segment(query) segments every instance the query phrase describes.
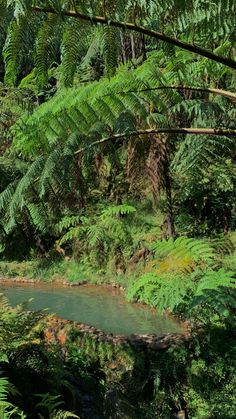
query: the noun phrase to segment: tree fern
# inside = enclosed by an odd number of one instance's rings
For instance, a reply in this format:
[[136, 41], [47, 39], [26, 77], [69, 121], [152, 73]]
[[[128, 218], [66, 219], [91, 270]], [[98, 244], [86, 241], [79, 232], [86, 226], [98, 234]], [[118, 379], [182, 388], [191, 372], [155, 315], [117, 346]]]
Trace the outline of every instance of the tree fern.
[[120, 204], [122, 205], [111, 206], [106, 209], [102, 212], [101, 217], [103, 219], [107, 219], [105, 218], [110, 217], [122, 215], [128, 215], [133, 213], [136, 212], [136, 208], [130, 205], [124, 204]]
[[[221, 166], [214, 168], [215, 180], [229, 190], [233, 190], [235, 181], [234, 175], [223, 169], [224, 161], [233, 151], [233, 141], [226, 137], [199, 137], [178, 136], [160, 137], [146, 136], [147, 129], [171, 128], [187, 126], [196, 127], [235, 128], [234, 94], [226, 98], [217, 87], [233, 87], [234, 78], [230, 69], [220, 63], [212, 63], [205, 57], [193, 58], [192, 54], [174, 46], [161, 48], [154, 40], [149, 43], [148, 58], [126, 63], [118, 69], [121, 59], [114, 48], [114, 35], [120, 35], [120, 30], [111, 24], [102, 25], [96, 30], [78, 13], [84, 13], [91, 17], [96, 15], [107, 16], [107, 24], [114, 20], [131, 21], [135, 26], [142, 25], [180, 37], [182, 41], [204, 45], [216, 54], [228, 56], [232, 54], [232, 13], [235, 7], [231, 0], [227, 2], [223, 25], [221, 13], [222, 0], [217, 8], [215, 3], [193, 2], [188, 3], [170, 0], [164, 5], [158, 0], [153, 3], [147, 0], [138, 3], [130, 2], [76, 2], [70, 6], [71, 10], [68, 17], [68, 4], [63, 1], [50, 1], [51, 13], [40, 13], [38, 7], [44, 7], [36, 2], [32, 11], [30, 2], [17, 1], [10, 5], [8, 12], [15, 15], [10, 26], [5, 48], [9, 53], [7, 66], [12, 66], [12, 83], [24, 76], [24, 64], [15, 60], [13, 52], [22, 50], [27, 70], [36, 73], [41, 86], [47, 82], [49, 68], [53, 65], [53, 72], [59, 80], [57, 93], [51, 100], [36, 108], [33, 113], [25, 112], [10, 133], [14, 140], [14, 149], [24, 161], [28, 160], [28, 170], [17, 173], [17, 185], [11, 185], [13, 179], [5, 178], [3, 188], [7, 190], [2, 194], [5, 231], [13, 233], [17, 223], [24, 231], [30, 221], [34, 231], [39, 232], [39, 223], [44, 228], [35, 212], [37, 208], [49, 214], [49, 219], [56, 223], [67, 213], [75, 214], [93, 197], [98, 197], [97, 190], [110, 176], [102, 176], [96, 168], [96, 157], [101, 155], [114, 166], [110, 171], [115, 193], [107, 187], [104, 193], [114, 203], [119, 190], [119, 177], [125, 177], [125, 160], [130, 163], [126, 182], [142, 194], [151, 191], [156, 198], [161, 188], [166, 190], [165, 209], [169, 220], [173, 220], [173, 215], [171, 174], [179, 175], [178, 191], [185, 179], [186, 173], [195, 168], [191, 173], [192, 178], [216, 158]], [[79, 64], [90, 60], [89, 45], [94, 34], [99, 34], [93, 59], [100, 61], [102, 54], [101, 42], [102, 36], [106, 31], [111, 70], [109, 77], [102, 77], [102, 68], [93, 84], [81, 83], [80, 75], [75, 74]], [[115, 214], [114, 221], [105, 214], [103, 220], [101, 215], [95, 215], [90, 225], [92, 239], [93, 222], [107, 231], [107, 243], [118, 245], [113, 236], [126, 230], [125, 217]], [[211, 258], [206, 250], [206, 260], [196, 260], [188, 247], [184, 267], [180, 267], [184, 251], [177, 256], [181, 272], [185, 269], [191, 271], [196, 264], [209, 264]], [[138, 166], [139, 174], [136, 185], [130, 169]], [[163, 270], [167, 269], [172, 254], [160, 263]], [[131, 133], [136, 144], [128, 151]], [[222, 27], [212, 41], [211, 30], [219, 30], [221, 21]], [[24, 39], [29, 52], [25, 53], [21, 48]], [[72, 85], [73, 77], [76, 85], [71, 88], [62, 88], [63, 84]], [[169, 162], [177, 150], [177, 155], [170, 169]], [[126, 241], [128, 236], [123, 235], [122, 246]], [[19, 34], [19, 49], [15, 40]], [[176, 203], [180, 194], [176, 193], [174, 198]], [[37, 166], [37, 156], [42, 163]], [[26, 18], [25, 27], [20, 24]], [[71, 238], [76, 231], [70, 230]], [[142, 132], [146, 135], [135, 135]], [[70, 206], [72, 211], [66, 212]], [[78, 225], [70, 225], [76, 229]]]
[[[194, 45], [202, 45], [212, 51], [212, 39], [215, 45], [221, 41], [227, 41], [232, 45], [231, 35], [234, 29], [233, 17], [235, 12], [235, 4], [233, 0], [220, 0], [217, 4], [213, 2], [206, 2], [202, 0], [197, 2], [179, 2], [179, 0], [168, 0], [163, 7], [159, 0], [154, 2], [144, 1], [138, 3], [121, 1], [116, 4], [108, 1], [104, 3], [96, 1], [91, 4], [90, 2], [77, 2], [73, 4], [73, 11], [69, 11], [67, 2], [47, 2], [45, 10], [40, 3], [36, 2], [32, 8], [31, 2], [13, 1], [14, 13], [18, 20], [27, 14], [31, 13], [42, 16], [44, 11], [47, 12], [47, 6], [51, 6], [51, 15], [55, 15], [60, 18], [63, 15], [74, 15], [73, 19], [79, 22], [83, 20], [104, 23], [105, 31], [108, 31], [109, 46], [110, 57], [114, 56], [111, 39], [113, 38], [114, 27], [110, 25], [111, 20], [116, 27], [115, 21], [126, 22], [131, 22], [131, 26], [127, 23], [127, 27], [133, 31], [138, 31], [138, 22], [141, 26], [140, 32], [143, 25], [150, 29], [155, 28], [154, 21], [160, 30], [160, 35], [158, 39], [168, 41], [163, 32], [170, 34], [170, 42], [175, 44], [176, 32], [180, 37], [178, 46], [181, 46], [181, 41], [189, 40], [189, 48], [183, 44], [182, 47], [194, 52]], [[125, 31], [126, 24], [118, 23], [117, 26], [122, 26]], [[226, 58], [231, 52], [230, 48], [225, 55]], [[60, 32], [60, 21], [56, 29]], [[96, 14], [104, 17], [104, 19], [96, 17]], [[224, 8], [224, 20], [222, 17], [222, 11]], [[154, 36], [155, 34], [150, 31], [150, 35]], [[38, 43], [38, 36], [34, 41]], [[218, 62], [222, 58], [219, 55]], [[156, 48], [155, 41], [153, 47]], [[84, 15], [78, 14], [82, 12]]]
[[[108, 132], [116, 127], [116, 122], [122, 113], [129, 111], [136, 121], [141, 118], [144, 127], [149, 123], [154, 122], [157, 115], [155, 108], [161, 109], [162, 121], [167, 125], [172, 124], [169, 117], [170, 111], [178, 115], [180, 109], [177, 104], [185, 106], [186, 119], [188, 117], [187, 112], [191, 113], [195, 112], [195, 116], [201, 116], [202, 120], [209, 118], [209, 112], [204, 114], [204, 107], [201, 108], [201, 101], [194, 105], [194, 99], [187, 101], [177, 92], [167, 91], [163, 93], [156, 91], [148, 91], [138, 93], [138, 89], [148, 88], [158, 84], [162, 85], [180, 83], [175, 69], [171, 69], [162, 74], [157, 70], [159, 61], [163, 54], [162, 51], [154, 54], [141, 66], [131, 73], [124, 69], [108, 82], [107, 80], [84, 87], [63, 91], [48, 103], [40, 107], [34, 115], [22, 119], [22, 130], [20, 125], [15, 130], [16, 138], [15, 143], [19, 149], [26, 147], [32, 153], [36, 145], [40, 148], [50, 144], [54, 144], [61, 138], [66, 139], [72, 132], [79, 131], [81, 135], [88, 135], [94, 125], [101, 120], [100, 131], [100, 136], [104, 136]], [[209, 109], [215, 104], [208, 101]], [[186, 74], [182, 79], [186, 83]], [[221, 114], [225, 108], [221, 107]], [[189, 80], [193, 79], [188, 74]], [[132, 88], [137, 92], [131, 92]], [[34, 136], [31, 135], [34, 129]], [[35, 142], [35, 135], [38, 141]], [[198, 68], [195, 69], [197, 75]], [[191, 61], [187, 64], [191, 65]]]
[[103, 33], [104, 33], [103, 38], [105, 57], [105, 63], [107, 76], [110, 77], [114, 75], [117, 67], [118, 65], [118, 49], [119, 35], [119, 31], [115, 28], [108, 26], [104, 28]]
[[168, 310], [175, 311], [179, 306], [183, 304], [194, 288], [194, 284], [189, 276], [179, 275], [175, 275], [148, 273], [140, 277], [128, 290], [127, 297], [131, 300], [138, 297], [140, 300], [152, 305], [160, 311]]
[[[133, 214], [136, 210], [133, 206], [125, 204], [121, 204], [123, 205], [111, 206], [101, 212], [99, 216], [93, 218], [79, 217], [66, 218], [65, 221], [68, 226], [78, 223], [79, 224], [69, 228], [69, 231], [62, 236], [60, 240], [61, 245], [69, 241], [80, 240], [81, 251], [89, 252], [91, 258], [97, 258], [97, 263], [107, 263], [110, 256], [117, 258], [125, 257], [126, 249], [128, 246], [132, 244], [132, 236], [128, 224], [129, 215]], [[65, 225], [63, 219], [58, 228], [63, 228]]]
[[[40, 28], [38, 33], [35, 57], [36, 71], [38, 82], [40, 88], [44, 87], [47, 83], [48, 77], [48, 70], [51, 64], [55, 61], [58, 44], [60, 37], [61, 29], [60, 22], [61, 24], [61, 19], [60, 15], [49, 15], [47, 19]], [[57, 28], [57, 33], [56, 30], [56, 26]]]
[[67, 242], [72, 241], [76, 239], [80, 238], [81, 234], [83, 234], [84, 230], [83, 228], [79, 227], [71, 227], [69, 231], [62, 236], [60, 240], [60, 245], [62, 245], [66, 243]]
[[13, 309], [9, 308], [9, 304], [2, 293], [0, 296], [0, 339], [1, 351], [7, 355], [18, 348], [33, 342], [31, 341], [39, 337], [40, 329], [46, 317], [46, 313], [42, 311], [38, 311], [32, 312], [27, 309], [27, 302], [17, 306]]
[[191, 238], [180, 237], [175, 240], [174, 239], [170, 239], [166, 241], [158, 241], [152, 245], [152, 249], [155, 253], [156, 261], [156, 267], [157, 271], [160, 270], [160, 272], [170, 269], [171, 270], [189, 271], [193, 270], [197, 266], [205, 266], [212, 265], [216, 256], [212, 247], [207, 241], [203, 240], [198, 240]]
[[20, 67], [22, 61], [20, 48], [25, 48], [25, 41], [26, 43], [28, 25], [27, 24], [27, 19], [25, 16], [21, 16], [18, 21], [14, 20], [12, 21], [11, 25], [8, 30], [8, 35], [4, 49], [4, 59], [6, 67], [5, 77], [5, 81], [11, 86], [15, 85], [18, 73], [19, 73]]
[[48, 219], [48, 214], [49, 213], [45, 214], [45, 210], [42, 205], [37, 205], [32, 203], [27, 205], [27, 209], [28, 209], [32, 224], [34, 225], [35, 229], [41, 233], [46, 233], [48, 230], [52, 232], [51, 226]]
[[9, 213], [11, 217], [15, 217], [16, 211], [20, 208], [22, 209], [25, 203], [26, 192], [27, 192], [30, 187], [32, 187], [34, 181], [36, 176], [39, 175], [42, 169], [44, 161], [44, 157], [39, 157], [39, 158], [34, 161], [34, 162], [29, 168], [26, 174], [22, 178], [19, 182], [16, 188], [9, 207]]
[[[12, 383], [11, 385], [7, 379], [8, 378], [0, 377], [0, 414], [2, 419], [9, 419], [13, 417], [15, 417], [19, 419], [26, 419], [26, 415], [19, 408], [15, 406], [11, 403], [8, 400], [9, 393], [11, 393], [13, 388]], [[15, 390], [14, 388], [14, 393], [16, 393]]]
[[207, 321], [211, 315], [212, 311], [222, 318], [230, 322], [234, 321], [236, 305], [235, 301], [236, 291], [235, 292], [236, 284], [236, 277], [235, 272], [226, 271], [222, 268], [217, 271], [209, 271], [202, 277], [198, 284], [195, 294], [191, 303], [190, 308], [197, 317], [201, 309], [205, 315], [205, 319], [203, 316], [203, 320]]
[[65, 229], [67, 229], [74, 226], [78, 225], [83, 217], [77, 215], [74, 215], [70, 216], [66, 216], [57, 224], [56, 228], [58, 232], [62, 232]]
[[74, 76], [77, 68], [84, 54], [84, 50], [86, 49], [87, 40], [89, 33], [89, 29], [86, 23], [82, 24], [81, 22], [74, 19], [69, 19], [66, 23], [66, 28], [63, 32], [63, 36], [61, 48], [62, 60], [62, 76], [63, 84], [68, 87], [73, 85]]

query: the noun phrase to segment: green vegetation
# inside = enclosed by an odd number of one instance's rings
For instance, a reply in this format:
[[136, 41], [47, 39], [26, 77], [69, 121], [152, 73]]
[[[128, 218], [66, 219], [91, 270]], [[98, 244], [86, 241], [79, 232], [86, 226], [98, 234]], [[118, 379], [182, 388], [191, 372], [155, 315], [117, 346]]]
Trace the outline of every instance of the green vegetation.
[[[3, 298], [0, 307], [0, 414], [4, 418], [54, 418], [77, 417], [168, 418], [172, 417], [228, 419], [235, 417], [235, 327], [236, 229], [235, 24], [236, 0], [174, 0], [82, 1], [0, 0], [0, 277], [22, 277], [47, 281], [60, 280], [71, 282], [115, 283], [123, 286], [129, 300], [140, 300], [162, 311], [170, 311], [187, 320], [192, 327], [192, 342], [163, 352], [143, 354], [130, 348], [113, 348], [107, 344], [81, 341], [72, 331], [66, 348], [46, 344], [42, 336], [46, 321], [43, 313], [30, 313], [23, 307], [12, 309]], [[95, 412], [83, 411], [83, 394], [93, 403]], [[117, 412], [111, 410], [116, 404]]]
[[[2, 298], [0, 307], [1, 321], [0, 337], [1, 351], [0, 407], [3, 413], [3, 418], [42, 418], [91, 417], [108, 418], [112, 417], [139, 418], [170, 418], [183, 409], [191, 418], [233, 418], [236, 406], [235, 393], [235, 335], [221, 326], [217, 328], [212, 324], [206, 329], [193, 334], [191, 342], [172, 347], [166, 351], [154, 351], [144, 352], [128, 346], [114, 346], [108, 342], [101, 343], [69, 326], [68, 326], [66, 343], [61, 347], [58, 340], [51, 339], [57, 335], [50, 318], [41, 312], [31, 313], [21, 306], [11, 309], [6, 300]], [[49, 341], [41, 339], [44, 330]]]

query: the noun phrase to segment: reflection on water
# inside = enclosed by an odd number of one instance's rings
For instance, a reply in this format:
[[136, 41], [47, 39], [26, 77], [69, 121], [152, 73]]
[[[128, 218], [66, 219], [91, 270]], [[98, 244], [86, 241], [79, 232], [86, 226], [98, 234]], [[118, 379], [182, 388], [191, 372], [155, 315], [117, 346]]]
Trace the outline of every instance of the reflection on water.
[[16, 285], [0, 284], [0, 293], [4, 293], [7, 297], [12, 305], [21, 303], [31, 298], [35, 298], [29, 305], [29, 309], [39, 309], [48, 308], [49, 311], [65, 319], [74, 320], [91, 325], [106, 332], [111, 332], [115, 334], [150, 333], [160, 334], [178, 332], [182, 331], [181, 326], [172, 319], [154, 312], [148, 308], [135, 304], [127, 303], [121, 295], [101, 287], [87, 287], [65, 288], [58, 286], [45, 284], [39, 285]]

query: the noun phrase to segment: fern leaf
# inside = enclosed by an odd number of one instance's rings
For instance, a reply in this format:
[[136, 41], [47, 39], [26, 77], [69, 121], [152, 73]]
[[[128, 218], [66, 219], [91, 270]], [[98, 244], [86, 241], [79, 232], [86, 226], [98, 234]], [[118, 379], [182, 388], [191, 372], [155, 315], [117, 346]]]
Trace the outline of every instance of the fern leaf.
[[118, 40], [119, 32], [116, 28], [108, 26], [106, 26], [103, 30], [104, 35], [103, 36], [104, 47], [105, 57], [105, 64], [107, 76], [110, 78], [111, 77], [115, 74], [116, 69], [118, 65], [117, 54], [118, 56], [118, 44], [119, 46]]
[[195, 296], [199, 296], [204, 294], [204, 290], [208, 290], [215, 289], [221, 287], [232, 288], [236, 288], [236, 281], [235, 274], [234, 272], [226, 271], [222, 268], [220, 270], [216, 271], [209, 272], [205, 275], [203, 277], [200, 281], [197, 288]]
[[136, 208], [130, 205], [124, 204], [121, 205], [113, 206], [108, 207], [107, 209], [102, 212], [101, 217], [103, 219], [110, 217], [122, 215], [128, 215], [136, 212]]
[[231, 323], [235, 323], [235, 314], [236, 304], [235, 300], [236, 292], [236, 277], [234, 272], [226, 271], [222, 268], [220, 270], [208, 272], [203, 276], [198, 285], [196, 292], [190, 305], [191, 312], [197, 314], [202, 312], [205, 313], [203, 320], [206, 321], [212, 317], [212, 313], [217, 313], [219, 317]]
[[80, 227], [72, 227], [67, 233], [61, 237], [59, 244], [61, 245], [69, 241], [71, 241], [75, 239], [78, 239], [81, 235], [83, 233], [83, 229]]
[[73, 227], [79, 224], [81, 220], [81, 217], [83, 220], [83, 217], [77, 216], [65, 216], [56, 226], [56, 230], [60, 233], [65, 229], [67, 229], [71, 227]]
[[87, 24], [73, 18], [69, 19], [66, 25], [66, 29], [64, 30], [61, 48], [62, 60], [62, 77], [63, 83], [67, 88], [73, 85], [74, 76], [77, 68], [81, 59], [83, 55], [84, 50], [86, 47], [86, 42], [90, 26]]
[[56, 58], [56, 53], [59, 47], [58, 42], [60, 40], [61, 28], [60, 24], [61, 20], [61, 16], [57, 14], [52, 14], [47, 17], [47, 19], [41, 27], [38, 34], [37, 38], [37, 42], [35, 59], [37, 80], [40, 88], [42, 88], [47, 84], [48, 76], [48, 69], [53, 62]]
[[11, 86], [15, 86], [16, 82], [22, 60], [21, 58], [22, 56], [21, 48], [25, 47], [27, 36], [27, 30], [28, 26], [27, 23], [27, 19], [25, 16], [21, 16], [18, 21], [13, 20], [8, 30], [8, 34], [5, 45], [4, 50], [5, 74], [5, 82]]

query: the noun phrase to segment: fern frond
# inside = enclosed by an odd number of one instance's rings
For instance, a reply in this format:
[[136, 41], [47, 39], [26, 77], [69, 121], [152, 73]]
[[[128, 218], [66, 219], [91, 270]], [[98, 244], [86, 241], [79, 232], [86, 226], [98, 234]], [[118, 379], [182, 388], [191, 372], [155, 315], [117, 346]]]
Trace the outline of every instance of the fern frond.
[[83, 232], [83, 229], [80, 227], [74, 227], [70, 229], [66, 234], [62, 236], [59, 242], [60, 246], [61, 245], [69, 241], [71, 241], [79, 238]]
[[43, 156], [41, 156], [35, 160], [29, 168], [27, 172], [21, 179], [17, 185], [9, 207], [9, 212], [10, 216], [14, 218], [15, 215], [18, 208], [22, 209], [25, 203], [26, 193], [30, 187], [32, 187], [36, 177], [40, 174], [44, 165], [45, 159]]
[[0, 195], [0, 210], [6, 209], [10, 203], [14, 194], [16, 185], [17, 185], [17, 181], [13, 181], [15, 182], [10, 183], [6, 188]]
[[1, 309], [3, 309], [5, 311], [9, 310], [10, 308], [11, 307], [8, 299], [4, 294], [0, 293], [0, 305]]
[[94, 247], [104, 242], [104, 230], [101, 225], [98, 224], [97, 226], [96, 224], [88, 227], [87, 233], [89, 244], [89, 246]]
[[105, 57], [105, 64], [107, 76], [110, 78], [111, 77], [115, 74], [116, 69], [118, 65], [118, 55], [119, 35], [119, 31], [115, 28], [110, 26], [106, 26], [108, 27], [103, 28], [103, 38]]
[[21, 16], [18, 21], [13, 20], [8, 30], [8, 34], [4, 48], [4, 54], [3, 52], [5, 64], [5, 82], [11, 86], [15, 85], [22, 61], [22, 49], [24, 50], [26, 43], [28, 26], [27, 21], [27, 16]]
[[187, 136], [185, 140], [181, 145], [172, 163], [172, 168], [178, 173], [185, 173], [194, 167], [196, 171], [200, 170], [205, 164], [210, 165], [213, 161], [215, 165], [215, 163], [223, 160], [225, 155], [234, 147], [234, 142], [232, 138], [226, 137], [210, 137], [203, 136], [196, 138], [194, 135], [193, 137]]
[[131, 287], [128, 288], [127, 295], [128, 300], [130, 300], [134, 299], [137, 295], [140, 296], [140, 293], [145, 286], [150, 284], [155, 286], [159, 284], [159, 280], [156, 274], [154, 273], [148, 272], [150, 273], [145, 274], [142, 276], [136, 281], [134, 283]]
[[183, 305], [185, 301], [194, 288], [194, 285], [190, 277], [186, 275], [160, 275], [153, 273], [147, 273], [142, 276], [128, 289], [128, 293], [127, 295], [129, 299], [138, 298], [143, 301], [157, 308], [161, 312], [167, 309], [173, 311], [177, 309], [182, 303]]
[[122, 215], [128, 215], [133, 213], [136, 212], [136, 208], [130, 205], [124, 204], [120, 204], [122, 205], [111, 206], [104, 210], [101, 214], [101, 219], [105, 219], [108, 217], [110, 217]]
[[221, 287], [232, 288], [236, 288], [236, 283], [235, 272], [226, 271], [222, 268], [217, 271], [208, 272], [203, 276], [198, 285], [195, 296], [201, 296], [203, 295], [205, 290], [210, 290], [215, 289]]
[[157, 260], [157, 269], [160, 269], [162, 272], [164, 262], [165, 269], [175, 269], [175, 261], [177, 269], [191, 271], [195, 266], [203, 264], [212, 265], [215, 259], [215, 253], [211, 245], [204, 240], [197, 240], [192, 238], [180, 237], [175, 240], [174, 239], [170, 239], [166, 241], [159, 241], [153, 244], [151, 248], [155, 252]]
[[37, 41], [35, 57], [36, 71], [37, 78], [38, 82], [40, 88], [42, 88], [47, 84], [48, 76], [48, 70], [50, 66], [56, 59], [56, 53], [59, 49], [59, 44], [61, 33], [61, 16], [57, 14], [50, 14], [47, 18], [43, 24], [40, 28], [37, 37]]
[[83, 217], [79, 216], [66, 216], [56, 225], [56, 229], [59, 233], [61, 232], [65, 229], [67, 229], [71, 227], [73, 227], [79, 224], [81, 220], [81, 217], [83, 220]]
[[61, 162], [62, 152], [60, 149], [56, 149], [51, 153], [50, 153], [46, 161], [40, 176], [39, 187], [40, 192], [40, 196], [41, 198], [45, 195], [48, 190], [53, 179], [55, 179], [58, 174], [57, 170], [60, 165], [61, 168]]
[[211, 240], [211, 244], [212, 246], [215, 250], [216, 251], [222, 255], [232, 254], [233, 253], [235, 249], [235, 245], [232, 239], [226, 235], [223, 235]]
[[62, 79], [64, 86], [69, 87], [73, 85], [74, 76], [77, 68], [85, 50], [87, 41], [88, 33], [90, 28], [87, 24], [75, 19], [69, 18], [66, 24], [66, 28], [63, 32], [62, 45], [61, 43], [62, 66]]
[[31, 203], [26, 205], [27, 209], [29, 210], [29, 214], [31, 218], [33, 224], [36, 230], [40, 231], [42, 233], [46, 233], [49, 228], [51, 232], [51, 227], [49, 223], [48, 215], [49, 215], [45, 210], [42, 205], [39, 204], [39, 205]]
[[235, 316], [236, 302], [235, 298], [236, 294], [236, 277], [235, 272], [226, 271], [222, 268], [217, 271], [209, 271], [203, 276], [199, 282], [196, 292], [190, 305], [191, 310], [198, 315], [199, 309], [203, 310], [210, 309], [210, 312], [206, 312], [205, 318], [204, 319], [205, 321], [209, 320], [209, 316], [212, 316], [212, 312], [217, 313], [219, 317], [230, 322], [235, 322], [234, 318]]
[[52, 419], [60, 419], [75, 418], [80, 419], [80, 417], [73, 413], [68, 411], [60, 410], [56, 410], [58, 411], [53, 411], [50, 417]]
[[[0, 400], [1, 404], [7, 400], [8, 392], [9, 383], [7, 379], [8, 378], [2, 377], [0, 377]], [[1, 405], [0, 408], [1, 410]]]

